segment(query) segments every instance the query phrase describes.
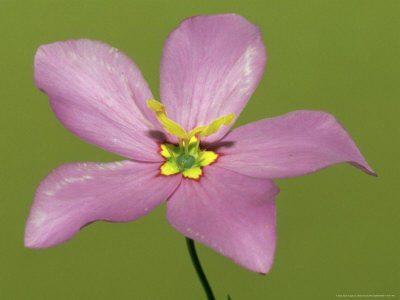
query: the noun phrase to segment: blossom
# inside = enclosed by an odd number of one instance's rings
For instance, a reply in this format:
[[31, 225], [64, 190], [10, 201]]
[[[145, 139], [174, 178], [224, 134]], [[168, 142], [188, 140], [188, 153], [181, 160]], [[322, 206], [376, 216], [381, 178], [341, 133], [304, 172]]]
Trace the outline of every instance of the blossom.
[[264, 71], [266, 60], [266, 52], [258, 27], [237, 14], [198, 16], [185, 19], [166, 39], [161, 61], [161, 103], [155, 100], [136, 64], [122, 52], [102, 42], [84, 39], [58, 42], [38, 47], [34, 63], [34, 78], [36, 86], [48, 95], [50, 104], [56, 116], [67, 129], [83, 140], [129, 159], [111, 163], [67, 163], [56, 168], [41, 182], [36, 191], [25, 231], [25, 247], [44, 248], [60, 244], [71, 238], [84, 226], [96, 220], [119, 222], [132, 221], [145, 215], [165, 201], [167, 221], [180, 233], [209, 247], [251, 271], [263, 273], [268, 272], [273, 262], [276, 243], [276, 215], [275, 200], [278, 190], [272, 179], [283, 178], [308, 174], [338, 163], [347, 162], [369, 174], [374, 174], [349, 135], [331, 114], [320, 111], [296, 111], [274, 118], [264, 119], [229, 131], [255, 89]]

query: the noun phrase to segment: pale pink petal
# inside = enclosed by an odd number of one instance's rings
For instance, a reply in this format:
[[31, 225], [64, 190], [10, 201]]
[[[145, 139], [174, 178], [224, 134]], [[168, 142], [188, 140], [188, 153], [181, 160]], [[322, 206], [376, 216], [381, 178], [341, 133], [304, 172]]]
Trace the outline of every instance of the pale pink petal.
[[187, 179], [183, 179], [180, 186], [167, 202], [167, 218], [171, 225], [183, 235], [202, 243], [246, 268], [254, 272], [267, 273], [273, 262], [276, 243], [276, 214], [274, 197], [278, 193], [278, 189], [271, 180], [252, 178], [213, 166], [206, 166], [204, 170], [204, 174], [198, 181]]
[[41, 46], [36, 52], [34, 66], [34, 78], [36, 86], [49, 96], [51, 106], [56, 116], [66, 128], [82, 139], [105, 149], [126, 157], [146, 161], [158, 161], [162, 160], [158, 152], [157, 140], [151, 137], [157, 134], [153, 131], [162, 130], [153, 112], [146, 107], [146, 100], [153, 98], [147, 84], [138, 68], [132, 60], [120, 51], [103, 42], [83, 39], [79, 40], [70, 40]]
[[124, 222], [133, 220], [144, 216], [169, 197], [180, 183], [180, 176], [159, 176], [159, 163], [141, 163], [130, 161], [123, 161], [112, 163], [73, 163], [61, 165], [50, 173], [41, 183], [37, 189], [26, 226], [25, 233], [25, 246], [32, 248], [44, 248], [54, 246], [66, 241], [76, 234], [82, 227], [96, 220], [101, 220], [117, 222]]
[[[163, 51], [161, 63], [161, 98], [166, 107], [169, 117], [188, 130], [201, 125], [207, 125], [217, 118], [232, 113], [239, 115], [256, 87], [264, 71], [266, 60], [266, 53], [258, 26], [251, 23], [241, 16], [230, 14], [224, 15], [198, 16], [185, 19], [167, 38]], [[210, 142], [218, 140], [229, 130], [230, 126], [223, 126], [218, 133], [203, 140]]]
[[222, 154], [218, 161], [218, 166], [250, 176], [272, 179], [297, 176], [308, 174], [338, 163], [347, 162], [371, 175], [376, 175], [367, 163], [350, 136], [342, 126], [333, 116], [328, 113], [319, 111], [295, 111], [284, 115], [248, 124], [232, 131], [216, 146], [216, 151]]

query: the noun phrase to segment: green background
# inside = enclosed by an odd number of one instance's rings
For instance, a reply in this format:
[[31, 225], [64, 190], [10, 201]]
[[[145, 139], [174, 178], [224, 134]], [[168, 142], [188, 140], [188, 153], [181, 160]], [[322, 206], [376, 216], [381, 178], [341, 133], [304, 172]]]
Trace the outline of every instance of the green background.
[[263, 276], [247, 271], [200, 244], [198, 249], [203, 265], [218, 299], [224, 299], [228, 292], [233, 299], [336, 299], [338, 294], [395, 294], [399, 298], [399, 179], [399, 108], [400, 1], [381, 0], [283, 1], [144, 1], [0, 1], [0, 98], [1, 158], [0, 239], [0, 299], [205, 299], [203, 292], [190, 263], [183, 237], [171, 228], [164, 217], [164, 205], [140, 220], [124, 224], [98, 222], [85, 228], [71, 240], [57, 247], [41, 250], [24, 249], [23, 244], [23, 231], [36, 186], [55, 167], [66, 162], [83, 161], [115, 161], [121, 158], [78, 139], [61, 126], [49, 108], [47, 97], [34, 86], [32, 76], [33, 55], [39, 45], [60, 40], [83, 37], [105, 41], [123, 51], [135, 60], [149, 83], [155, 97], [159, 95], [159, 62], [164, 40], [170, 31], [183, 19], [193, 15], [235, 12], [260, 25], [268, 53], [267, 68], [258, 88], [235, 126], [298, 109], [324, 110], [334, 114], [350, 133], [371, 166], [379, 174], [378, 178], [371, 177], [346, 164], [338, 165], [308, 176], [276, 181], [282, 191], [277, 198], [278, 245], [274, 264], [269, 274]]

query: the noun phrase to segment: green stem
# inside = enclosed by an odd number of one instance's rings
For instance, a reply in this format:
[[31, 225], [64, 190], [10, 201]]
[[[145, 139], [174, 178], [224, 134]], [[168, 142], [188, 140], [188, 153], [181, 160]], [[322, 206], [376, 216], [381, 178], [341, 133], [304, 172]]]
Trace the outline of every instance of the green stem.
[[185, 155], [186, 159], [188, 156], [189, 141], [190, 140], [185, 139], [183, 139], [184, 143]]
[[205, 292], [208, 300], [215, 300], [213, 293], [205, 275], [204, 271], [203, 271], [198, 257], [196, 251], [194, 243], [195, 242], [191, 239], [186, 237], [186, 241], [189, 253], [193, 264]]

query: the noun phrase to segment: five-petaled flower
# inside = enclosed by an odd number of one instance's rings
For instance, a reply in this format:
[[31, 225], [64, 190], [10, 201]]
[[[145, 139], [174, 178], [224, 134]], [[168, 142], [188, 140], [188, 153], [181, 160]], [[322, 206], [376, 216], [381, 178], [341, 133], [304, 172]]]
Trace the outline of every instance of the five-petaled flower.
[[262, 273], [268, 272], [273, 262], [276, 240], [276, 224], [275, 197], [278, 191], [272, 179], [304, 175], [341, 162], [347, 162], [369, 174], [375, 175], [348, 134], [332, 115], [319, 111], [295, 111], [279, 117], [262, 120], [228, 131], [246, 104], [261, 78], [266, 62], [266, 52], [258, 27], [237, 14], [198, 16], [186, 19], [167, 37], [161, 60], [161, 103], [154, 100], [148, 86], [134, 62], [123, 53], [103, 42], [84, 39], [53, 43], [39, 47], [34, 61], [34, 78], [36, 86], [47, 94], [54, 113], [64, 126], [81, 139], [130, 159], [112, 163], [70, 163], [59, 166], [44, 179], [37, 189], [25, 232], [25, 245], [34, 249], [54, 246], [68, 240], [84, 226], [96, 220], [124, 222], [142, 217], [166, 200], [167, 219], [176, 230], [188, 237], [204, 244], [249, 270]]

